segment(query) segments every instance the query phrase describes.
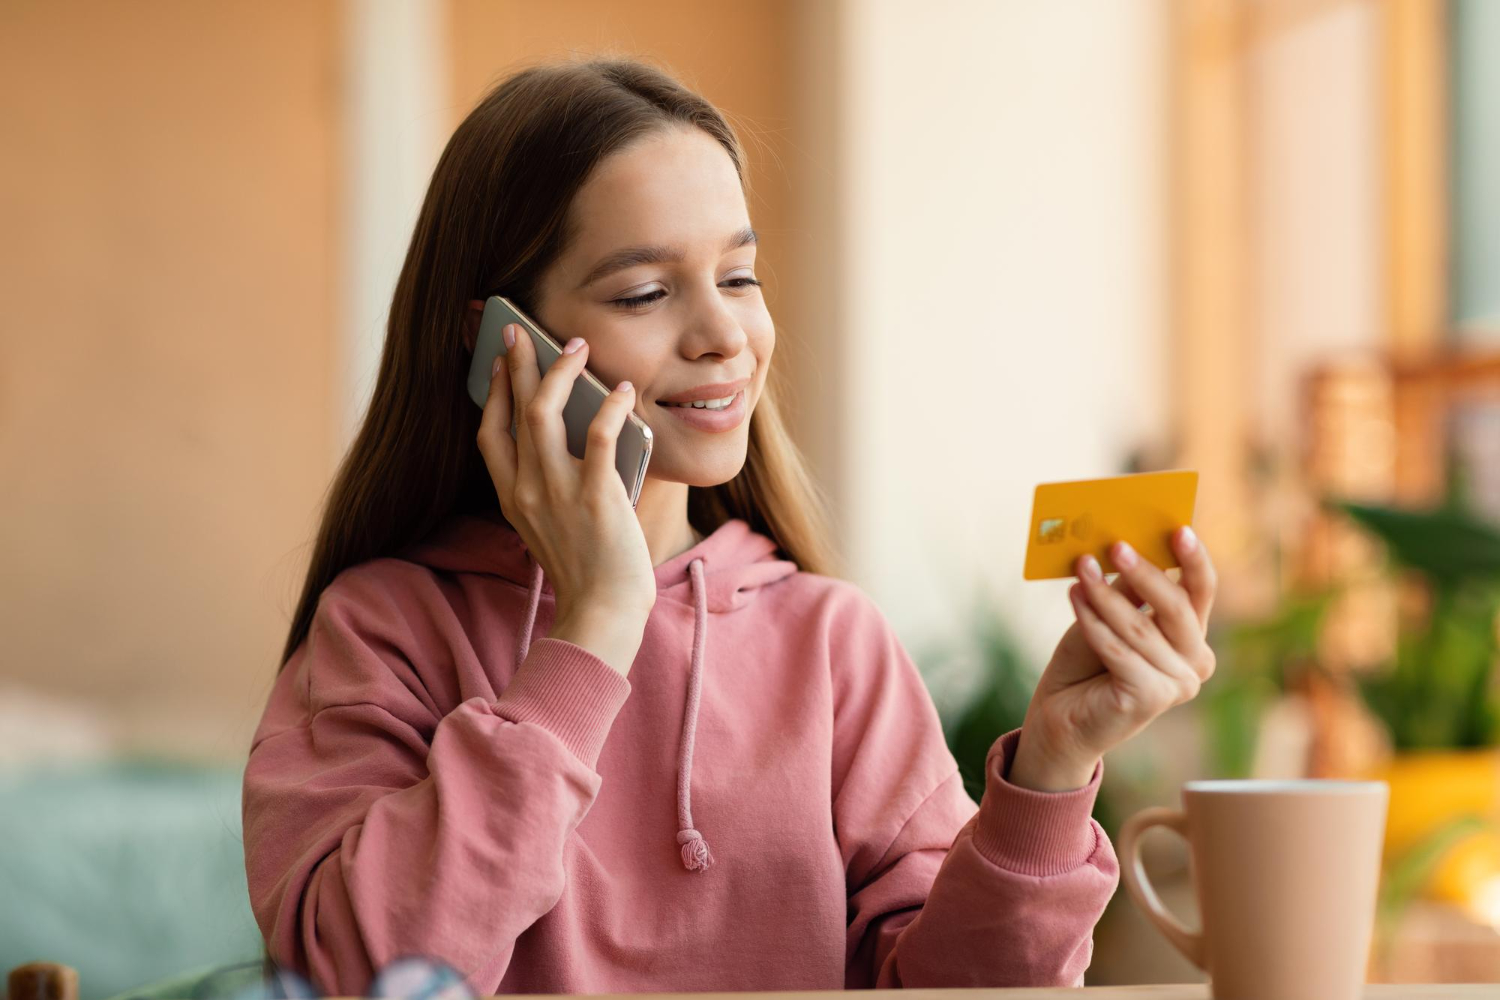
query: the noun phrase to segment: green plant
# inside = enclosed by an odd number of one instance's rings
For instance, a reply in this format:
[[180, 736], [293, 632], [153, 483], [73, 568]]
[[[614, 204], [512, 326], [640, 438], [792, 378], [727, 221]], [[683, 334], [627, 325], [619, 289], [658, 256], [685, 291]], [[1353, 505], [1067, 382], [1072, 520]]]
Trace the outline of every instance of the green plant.
[[1359, 678], [1360, 689], [1371, 710], [1385, 723], [1397, 749], [1444, 749], [1493, 745], [1500, 736], [1500, 708], [1496, 702], [1493, 674], [1497, 654], [1495, 618], [1500, 611], [1500, 529], [1469, 511], [1462, 499], [1462, 475], [1452, 478], [1444, 504], [1432, 510], [1408, 510], [1330, 499], [1325, 504], [1348, 515], [1384, 542], [1392, 559], [1424, 577], [1432, 599], [1430, 611], [1422, 628], [1401, 631], [1391, 668]]
[[1220, 663], [1212, 680], [1200, 692], [1197, 701], [1204, 723], [1204, 739], [1214, 774], [1224, 777], [1245, 777], [1251, 773], [1261, 719], [1267, 707], [1286, 689], [1288, 680], [1298, 671], [1316, 669], [1318, 636], [1326, 613], [1339, 592], [1333, 589], [1286, 596], [1272, 615], [1263, 620], [1239, 621], [1211, 627], [1210, 642]]
[[945, 719], [945, 738], [959, 765], [966, 790], [978, 802], [985, 786], [985, 761], [989, 750], [997, 737], [1022, 725], [1037, 677], [1025, 664], [1020, 650], [1010, 630], [997, 615], [976, 615], [974, 634], [982, 667], [981, 679], [971, 698]]

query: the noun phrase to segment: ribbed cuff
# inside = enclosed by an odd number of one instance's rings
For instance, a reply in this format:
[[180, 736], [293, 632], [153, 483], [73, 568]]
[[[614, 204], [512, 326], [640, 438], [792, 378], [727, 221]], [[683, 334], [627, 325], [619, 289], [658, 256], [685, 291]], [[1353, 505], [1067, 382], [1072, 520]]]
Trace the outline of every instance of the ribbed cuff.
[[530, 643], [527, 656], [492, 707], [497, 714], [515, 723], [530, 722], [549, 730], [591, 769], [596, 765], [607, 734], [631, 690], [628, 679], [596, 655], [573, 642], [545, 636]]
[[1097, 848], [1097, 834], [1090, 818], [1102, 777], [1102, 758], [1086, 786], [1065, 792], [1043, 792], [1014, 785], [1007, 778], [1020, 736], [1020, 728], [998, 737], [986, 759], [986, 783], [973, 835], [976, 849], [996, 865], [1019, 873], [1037, 876], [1060, 874], [1084, 864]]

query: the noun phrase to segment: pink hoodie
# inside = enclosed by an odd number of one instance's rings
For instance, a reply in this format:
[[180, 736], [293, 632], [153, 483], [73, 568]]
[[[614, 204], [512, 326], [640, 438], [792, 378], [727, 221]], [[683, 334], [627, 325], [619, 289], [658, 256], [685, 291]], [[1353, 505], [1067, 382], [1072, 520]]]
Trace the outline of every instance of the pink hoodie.
[[333, 995], [361, 996], [379, 966], [400, 955], [435, 956], [460, 970], [479, 994], [714, 991], [1079, 984], [1092, 955], [1092, 929], [1117, 885], [1118, 863], [1106, 834], [1090, 816], [1103, 765], [1084, 789], [1060, 793], [1030, 792], [1005, 781], [1018, 732], [996, 736], [979, 805], [965, 792], [926, 686], [884, 616], [859, 588], [775, 557], [775, 543], [737, 518], [654, 569], [659, 592], [628, 678], [576, 644], [542, 636], [553, 617], [553, 593], [519, 536], [497, 516], [457, 515], [409, 550], [344, 570], [323, 592], [310, 633], [274, 684], [244, 774], [243, 825], [250, 900], [272, 958]]

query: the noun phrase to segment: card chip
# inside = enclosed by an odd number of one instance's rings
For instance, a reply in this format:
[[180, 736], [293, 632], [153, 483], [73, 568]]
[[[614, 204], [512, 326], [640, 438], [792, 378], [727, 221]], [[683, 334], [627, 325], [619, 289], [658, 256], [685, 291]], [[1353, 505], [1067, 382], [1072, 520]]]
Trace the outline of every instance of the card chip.
[[1060, 518], [1042, 519], [1039, 524], [1037, 537], [1038, 543], [1051, 543], [1063, 541], [1065, 537], [1064, 526], [1067, 519]]

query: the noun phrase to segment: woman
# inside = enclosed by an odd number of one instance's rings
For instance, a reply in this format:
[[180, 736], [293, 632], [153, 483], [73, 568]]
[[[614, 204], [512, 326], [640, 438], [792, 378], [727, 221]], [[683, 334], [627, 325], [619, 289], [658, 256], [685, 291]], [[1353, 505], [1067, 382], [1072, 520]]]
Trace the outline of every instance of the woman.
[[[780, 421], [771, 364], [775, 332], [759, 286], [740, 146], [719, 111], [657, 70], [624, 59], [531, 67], [496, 86], [457, 129], [437, 165], [396, 290], [374, 402], [332, 488], [279, 674], [253, 743], [244, 783], [244, 838], [251, 899], [272, 959], [337, 995], [359, 995], [386, 961], [412, 953], [451, 963], [479, 993], [810, 989], [1080, 983], [1092, 951], [1091, 931], [1118, 882], [1113, 847], [1090, 815], [1106, 752], [1197, 691], [1214, 666], [1203, 636], [1216, 583], [1207, 554], [1187, 530], [1174, 535], [1182, 582], [1138, 558], [1111, 586], [1090, 559], [1072, 593], [1078, 619], [1060, 640], [1019, 731], [996, 735], [980, 804], [966, 794], [923, 681], [879, 609], [855, 586], [833, 576], [821, 506]], [[480, 414], [463, 388], [481, 310], [488, 294], [507, 294], [571, 349], [541, 378], [529, 337], [515, 338]], [[592, 425], [585, 459], [568, 455], [559, 410], [584, 365], [614, 388]], [[654, 455], [635, 510], [613, 465], [614, 438], [631, 409], [655, 430]], [[714, 414], [682, 401], [731, 398]]]

